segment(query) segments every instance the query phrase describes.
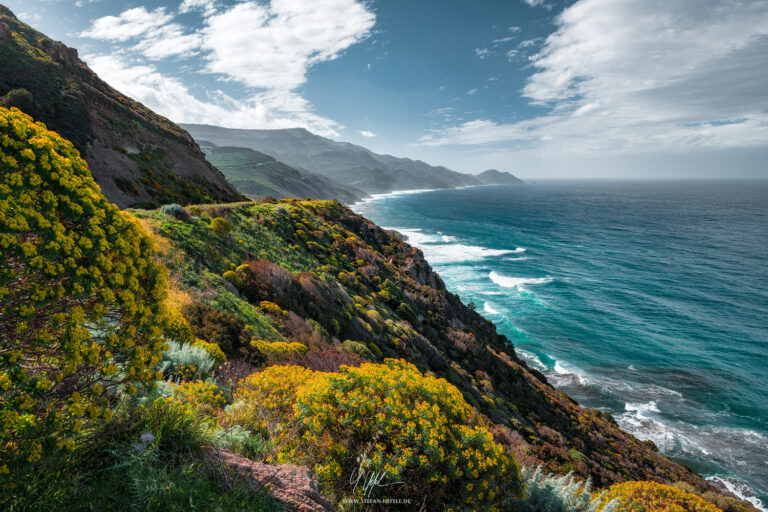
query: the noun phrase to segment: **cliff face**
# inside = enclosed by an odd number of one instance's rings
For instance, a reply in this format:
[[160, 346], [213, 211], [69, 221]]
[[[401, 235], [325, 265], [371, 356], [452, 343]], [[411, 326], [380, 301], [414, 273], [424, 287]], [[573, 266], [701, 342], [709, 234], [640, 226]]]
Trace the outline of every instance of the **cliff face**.
[[[140, 214], [146, 227], [155, 233], [176, 288], [171, 295], [185, 297], [186, 313], [194, 329], [203, 324], [198, 317], [203, 309], [234, 317], [251, 326], [242, 331], [251, 337], [271, 341], [298, 341], [307, 345], [311, 352], [288, 362], [326, 371], [363, 359], [403, 358], [459, 387], [468, 401], [487, 418], [497, 439], [507, 445], [522, 464], [544, 464], [547, 470], [561, 474], [572, 471], [583, 477], [592, 477], [598, 487], [627, 480], [653, 480], [666, 483], [684, 481], [703, 491], [711, 485], [692, 471], [658, 454], [652, 443], [639, 440], [620, 429], [609, 414], [581, 407], [564, 393], [550, 386], [543, 376], [518, 358], [509, 340], [496, 332], [496, 327], [450, 293], [419, 250], [406, 244], [396, 232], [384, 230], [334, 201], [283, 201], [279, 202], [201, 207], [192, 220], [176, 220], [158, 212]], [[208, 225], [213, 216], [226, 218], [232, 230], [225, 236], [212, 235]], [[244, 342], [238, 350], [246, 358], [270, 357]]]
[[8, 8], [0, 7], [0, 104], [21, 109], [74, 143], [87, 162], [94, 177], [108, 199], [122, 207], [137, 205], [150, 206], [173, 202], [188, 203], [234, 201], [242, 198], [219, 172], [207, 162], [204, 155], [188, 133], [173, 123], [120, 93], [104, 82], [78, 58], [77, 50], [52, 40], [18, 20]]

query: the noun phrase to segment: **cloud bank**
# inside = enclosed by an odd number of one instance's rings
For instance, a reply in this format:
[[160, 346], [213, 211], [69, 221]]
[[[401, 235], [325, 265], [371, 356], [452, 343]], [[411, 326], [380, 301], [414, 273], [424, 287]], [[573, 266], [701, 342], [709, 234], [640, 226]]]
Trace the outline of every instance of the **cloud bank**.
[[546, 109], [544, 115], [512, 123], [498, 123], [490, 119], [478, 119], [436, 130], [420, 138], [419, 146], [472, 145], [510, 143], [549, 154], [613, 154], [755, 147], [768, 144], [768, 96], [765, 91], [768, 80], [768, 1], [682, 0], [675, 2], [652, 0], [617, 2], [613, 0], [581, 0], [563, 11], [556, 19], [556, 28], [531, 61], [533, 71], [521, 93], [534, 105]]

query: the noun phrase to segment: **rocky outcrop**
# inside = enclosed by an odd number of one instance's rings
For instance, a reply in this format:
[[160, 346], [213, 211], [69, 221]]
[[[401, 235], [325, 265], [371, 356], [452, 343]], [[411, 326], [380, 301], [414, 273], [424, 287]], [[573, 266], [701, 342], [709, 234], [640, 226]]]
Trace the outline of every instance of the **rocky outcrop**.
[[336, 510], [332, 504], [319, 493], [318, 486], [309, 468], [290, 464], [272, 465], [253, 461], [242, 456], [225, 450], [209, 448], [204, 451], [204, 456], [207, 462], [220, 469], [225, 469], [220, 473], [232, 478], [230, 485], [248, 485], [261, 489], [267, 489], [273, 498], [281, 502], [289, 512], [331, 512]]
[[47, 37], [18, 20], [8, 8], [0, 6], [0, 99], [12, 91], [31, 99], [24, 104], [14, 105], [73, 143], [86, 161], [93, 176], [107, 198], [121, 207], [151, 207], [169, 203], [205, 203], [238, 201], [244, 199], [210, 163], [189, 134], [177, 125], [114, 89], [98, 77], [78, 56], [77, 50]]

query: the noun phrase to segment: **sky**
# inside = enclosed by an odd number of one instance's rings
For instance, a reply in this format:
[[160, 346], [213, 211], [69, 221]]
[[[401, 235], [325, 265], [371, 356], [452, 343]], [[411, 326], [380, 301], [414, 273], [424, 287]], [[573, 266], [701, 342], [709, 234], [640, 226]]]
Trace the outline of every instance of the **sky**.
[[267, 0], [253, 1], [207, 0], [0, 0], [32, 27], [79, 50], [80, 57], [109, 84], [175, 122], [211, 124], [235, 128], [283, 128], [300, 126], [320, 135], [365, 146], [377, 152], [410, 157], [472, 174], [490, 168], [509, 171], [525, 179], [568, 178], [650, 179], [768, 177], [768, 0]]

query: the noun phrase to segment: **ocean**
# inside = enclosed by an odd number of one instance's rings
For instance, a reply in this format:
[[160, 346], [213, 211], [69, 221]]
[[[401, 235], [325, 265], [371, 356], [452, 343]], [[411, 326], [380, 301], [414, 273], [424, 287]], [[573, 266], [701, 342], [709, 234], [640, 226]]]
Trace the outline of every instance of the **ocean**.
[[352, 207], [381, 226], [398, 230], [421, 250], [449, 288], [499, 327], [530, 366], [542, 370], [551, 382], [584, 405], [610, 411], [623, 428], [640, 438], [653, 440], [664, 454], [721, 483], [762, 510], [768, 510], [768, 182], [623, 182], [569, 181], [380, 194]]

